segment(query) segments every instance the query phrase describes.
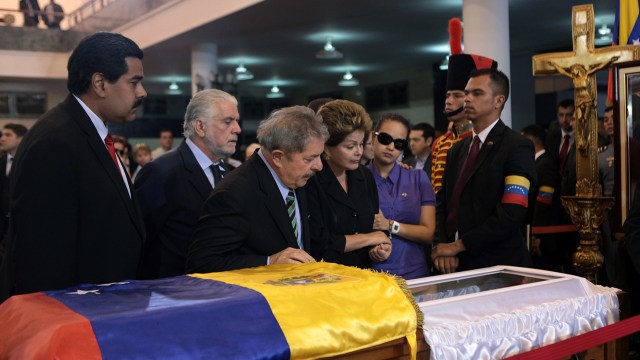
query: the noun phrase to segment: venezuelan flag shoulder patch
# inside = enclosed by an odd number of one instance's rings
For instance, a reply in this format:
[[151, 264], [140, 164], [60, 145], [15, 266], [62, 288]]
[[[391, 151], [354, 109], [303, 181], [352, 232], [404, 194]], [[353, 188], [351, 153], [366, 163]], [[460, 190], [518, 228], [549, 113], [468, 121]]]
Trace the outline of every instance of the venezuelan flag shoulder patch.
[[541, 186], [539, 189], [538, 194], [536, 200], [542, 204], [551, 205], [553, 196], [555, 190], [553, 187], [549, 186]]
[[501, 202], [503, 204], [511, 204], [523, 206], [528, 208], [528, 194], [530, 185], [530, 181], [526, 177], [515, 175], [510, 175], [505, 178], [505, 182], [504, 193]]

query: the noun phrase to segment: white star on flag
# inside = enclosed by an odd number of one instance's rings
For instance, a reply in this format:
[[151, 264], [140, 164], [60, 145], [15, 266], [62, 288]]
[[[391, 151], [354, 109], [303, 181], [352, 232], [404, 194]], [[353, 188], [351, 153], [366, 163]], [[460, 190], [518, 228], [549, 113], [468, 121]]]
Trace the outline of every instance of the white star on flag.
[[99, 284], [96, 286], [103, 286], [120, 285], [127, 284], [130, 282], [112, 282], [114, 283]]
[[640, 45], [640, 38], [637, 38], [635, 39], [632, 40], [632, 45]]
[[80, 290], [78, 290], [74, 292], [69, 292], [65, 294], [81, 295], [90, 294], [94, 294], [99, 295], [100, 293], [98, 289], [94, 290], [87, 290], [87, 291], [78, 289]]

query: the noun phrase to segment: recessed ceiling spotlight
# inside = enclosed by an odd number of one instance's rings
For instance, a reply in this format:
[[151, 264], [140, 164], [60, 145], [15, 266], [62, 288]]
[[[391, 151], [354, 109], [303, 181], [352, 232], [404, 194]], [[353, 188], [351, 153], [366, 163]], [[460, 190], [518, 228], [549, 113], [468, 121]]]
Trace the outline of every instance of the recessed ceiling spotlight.
[[341, 80], [338, 83], [339, 86], [347, 87], [351, 86], [355, 86], [359, 85], [359, 81], [352, 75], [350, 71], [347, 71], [343, 76]]
[[247, 80], [253, 79], [254, 77], [253, 73], [251, 72], [241, 63], [236, 69], [236, 78], [238, 81]]
[[328, 38], [322, 50], [316, 53], [316, 58], [321, 59], [341, 59], [343, 56], [343, 54], [335, 49], [336, 48], [332, 45], [331, 38]]

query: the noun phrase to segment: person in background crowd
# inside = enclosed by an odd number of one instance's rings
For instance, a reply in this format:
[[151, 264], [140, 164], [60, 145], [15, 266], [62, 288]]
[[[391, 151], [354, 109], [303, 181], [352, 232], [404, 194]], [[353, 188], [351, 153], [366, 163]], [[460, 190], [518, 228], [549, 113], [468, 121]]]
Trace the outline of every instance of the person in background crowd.
[[322, 159], [322, 169], [306, 186], [309, 200], [311, 235], [311, 253], [315, 259], [363, 268], [371, 268], [372, 261], [385, 261], [391, 252], [391, 241], [383, 231], [373, 230], [374, 215], [379, 212], [378, 194], [374, 179], [370, 171], [360, 164], [365, 134], [371, 131], [372, 121], [362, 106], [346, 100], [334, 100], [323, 105], [318, 111], [329, 132], [329, 137], [325, 144]]
[[152, 151], [152, 157], [155, 159], [166, 152], [172, 149], [173, 141], [173, 133], [169, 130], [164, 129], [161, 130], [159, 140], [160, 146]]
[[39, 23], [40, 19], [40, 8], [37, 0], [19, 0], [19, 8], [23, 13], [24, 17], [24, 21], [23, 25], [26, 27], [37, 27]]
[[9, 219], [10, 203], [9, 191], [11, 170], [16, 152], [22, 140], [28, 131], [26, 127], [20, 124], [9, 123], [4, 126], [1, 134], [0, 141], [0, 149], [3, 153], [0, 157], [0, 265], [6, 248], [5, 238], [8, 228]]
[[374, 156], [374, 154], [372, 142], [373, 132], [369, 132], [366, 137], [365, 140], [364, 144], [363, 151], [360, 163], [363, 165], [367, 165], [370, 163]]
[[374, 229], [389, 231], [393, 250], [387, 260], [373, 263], [373, 269], [382, 270], [409, 279], [429, 276], [428, 262], [424, 249], [426, 245], [431, 246], [435, 230], [435, 195], [431, 184], [425, 172], [420, 170], [408, 170], [400, 166], [396, 162], [401, 153], [407, 146], [407, 137], [409, 133], [409, 121], [399, 114], [387, 114], [382, 116], [374, 130], [375, 135], [373, 140], [374, 158], [369, 167], [374, 177], [377, 187], [381, 211], [375, 215]]
[[148, 145], [143, 143], [139, 143], [141, 144], [136, 144], [133, 150], [133, 155], [134, 161], [137, 165], [132, 176], [132, 182], [136, 183], [135, 182], [136, 178], [140, 171], [143, 166], [152, 161], [151, 150]]
[[53, 29], [60, 29], [60, 24], [65, 17], [63, 7], [54, 1], [56, 0], [50, 0], [49, 4], [45, 5], [42, 16], [43, 21], [47, 26], [48, 28]]
[[402, 160], [402, 162], [416, 169], [423, 170], [429, 179], [431, 178], [432, 164], [432, 146], [435, 135], [435, 129], [430, 125], [426, 123], [420, 123], [412, 126], [409, 136], [409, 145], [412, 155], [412, 156]]
[[573, 130], [573, 115], [575, 107], [573, 99], [566, 99], [559, 102], [557, 106], [557, 119], [558, 127], [554, 130], [549, 132], [545, 145], [546, 151], [559, 163], [559, 170], [562, 175], [568, 155], [570, 149], [575, 140]]
[[[564, 212], [560, 198], [560, 179], [557, 162], [544, 148], [546, 132], [539, 125], [529, 125], [522, 130], [521, 134], [531, 140], [534, 146], [536, 172], [538, 183], [537, 189], [532, 189], [529, 194], [529, 209], [527, 217], [527, 222], [532, 228], [542, 226], [556, 225]], [[532, 233], [530, 246], [534, 267], [552, 271], [561, 271], [562, 257], [557, 242], [562, 240], [557, 239], [553, 234], [536, 235]]]

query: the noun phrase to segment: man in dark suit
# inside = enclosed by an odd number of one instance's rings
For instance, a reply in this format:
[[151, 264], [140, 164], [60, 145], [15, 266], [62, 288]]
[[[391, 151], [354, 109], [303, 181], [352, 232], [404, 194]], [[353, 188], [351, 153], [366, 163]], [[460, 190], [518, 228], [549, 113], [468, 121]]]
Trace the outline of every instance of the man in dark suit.
[[24, 18], [23, 26], [28, 27], [37, 27], [39, 23], [40, 19], [40, 8], [37, 0], [19, 0], [19, 9], [23, 12]]
[[575, 140], [573, 132], [573, 115], [575, 107], [573, 99], [566, 99], [559, 102], [557, 106], [557, 125], [559, 125], [550, 131], [546, 139], [545, 146], [546, 151], [558, 162], [560, 173], [563, 171], [568, 155], [570, 149]]
[[505, 265], [530, 266], [531, 260], [521, 230], [527, 214], [528, 191], [536, 180], [533, 146], [529, 140], [508, 128], [499, 118], [509, 93], [509, 80], [501, 71], [491, 69], [473, 71], [465, 89], [465, 112], [473, 124], [473, 136], [458, 142], [449, 150], [442, 187], [437, 196], [437, 218], [435, 246], [431, 255], [435, 266], [440, 272], [448, 273], [501, 264]]
[[0, 298], [4, 299], [10, 295], [45, 290], [60, 289], [82, 283], [108, 283], [136, 277], [144, 239], [144, 226], [130, 182], [122, 163], [117, 159], [107, 127], [108, 122], [129, 122], [135, 120], [136, 112], [147, 94], [141, 83], [143, 77], [142, 52], [134, 42], [120, 34], [101, 32], [84, 38], [71, 54], [68, 63], [68, 88], [71, 94], [61, 103], [43, 115], [30, 130], [18, 149], [12, 171], [11, 194], [11, 212], [7, 252], [0, 273]]
[[430, 124], [424, 123], [420, 123], [412, 126], [409, 136], [409, 145], [412, 155], [412, 156], [402, 160], [404, 163], [416, 169], [422, 169], [431, 180], [431, 169], [432, 159], [431, 155], [432, 151], [432, 146], [435, 136], [435, 129]]
[[[529, 202], [529, 211], [527, 217], [527, 222], [532, 228], [543, 226], [556, 225], [559, 219], [564, 211], [560, 199], [560, 178], [557, 161], [544, 149], [545, 135], [544, 129], [537, 125], [529, 125], [522, 130], [522, 135], [531, 140], [535, 150], [535, 162], [538, 187], [530, 191]], [[554, 234], [537, 235], [531, 234], [530, 251], [533, 258], [534, 267], [554, 271], [561, 271], [562, 259], [560, 249], [557, 245], [557, 240]]]
[[216, 187], [204, 205], [187, 259], [187, 273], [220, 271], [280, 263], [298, 263], [314, 261], [310, 254], [310, 237], [307, 201], [303, 187], [314, 173], [323, 169], [320, 159], [328, 133], [320, 117], [307, 107], [295, 106], [274, 111], [258, 128], [257, 135], [261, 148], [248, 160], [232, 172]]
[[189, 103], [185, 114], [184, 129], [185, 141], [178, 147], [173, 149], [147, 164], [140, 171], [135, 182], [136, 193], [140, 200], [147, 232], [147, 239], [143, 269], [145, 278], [156, 278], [174, 276], [185, 273], [187, 254], [203, 204], [212, 191], [231, 168], [221, 160], [235, 153], [238, 135], [241, 131], [236, 98], [221, 90], [209, 89], [196, 93]]
[[0, 138], [0, 150], [4, 152], [4, 155], [0, 156], [0, 265], [6, 248], [5, 239], [8, 223], [10, 206], [9, 193], [9, 179], [14, 158], [18, 147], [27, 132], [27, 128], [21, 124], [9, 123], [5, 125]]

